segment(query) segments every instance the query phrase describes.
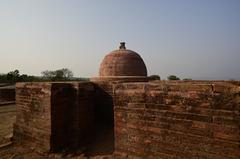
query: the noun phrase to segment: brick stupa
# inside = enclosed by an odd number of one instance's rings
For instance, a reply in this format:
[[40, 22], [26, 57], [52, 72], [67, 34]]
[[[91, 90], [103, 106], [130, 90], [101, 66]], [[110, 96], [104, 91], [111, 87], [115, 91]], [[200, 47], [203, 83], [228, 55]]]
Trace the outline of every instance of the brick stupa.
[[134, 51], [127, 49], [126, 50], [125, 42], [121, 42], [118, 50], [115, 50], [106, 55], [103, 60], [100, 66], [99, 73], [99, 77], [97, 77], [91, 78], [91, 81], [132, 81], [136, 82], [139, 81], [147, 81], [147, 69], [145, 64], [143, 60], [139, 54]]

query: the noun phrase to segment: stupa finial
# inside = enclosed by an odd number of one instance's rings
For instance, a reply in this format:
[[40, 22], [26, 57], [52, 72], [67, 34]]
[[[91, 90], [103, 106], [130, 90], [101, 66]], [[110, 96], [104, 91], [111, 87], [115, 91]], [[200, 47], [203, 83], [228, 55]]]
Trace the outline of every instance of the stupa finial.
[[120, 42], [120, 46], [119, 49], [126, 49], [125, 44], [125, 42]]

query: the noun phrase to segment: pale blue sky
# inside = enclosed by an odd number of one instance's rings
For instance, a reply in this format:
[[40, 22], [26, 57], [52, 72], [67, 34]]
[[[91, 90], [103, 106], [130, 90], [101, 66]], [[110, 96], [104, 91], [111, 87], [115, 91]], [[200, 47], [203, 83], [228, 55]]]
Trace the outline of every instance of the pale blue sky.
[[127, 48], [138, 52], [144, 60], [147, 66], [149, 75], [154, 74], [159, 74], [162, 78], [166, 78], [169, 74], [174, 74], [182, 78], [205, 79], [240, 79], [240, 0], [120, 0], [12, 0], [0, 0], [0, 73], [6, 73], [14, 69], [19, 69], [21, 73], [40, 75], [41, 71], [48, 69], [53, 70], [63, 68], [69, 68], [74, 72], [75, 76], [81, 76], [88, 77], [97, 76], [99, 66], [104, 56], [112, 50], [117, 49], [120, 41], [125, 41], [127, 44]]

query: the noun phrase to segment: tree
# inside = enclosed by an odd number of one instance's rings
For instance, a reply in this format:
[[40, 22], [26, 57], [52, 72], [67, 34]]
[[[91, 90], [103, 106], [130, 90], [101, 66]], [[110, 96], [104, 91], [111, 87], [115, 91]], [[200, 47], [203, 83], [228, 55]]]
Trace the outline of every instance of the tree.
[[7, 78], [7, 74], [0, 74], [0, 83], [8, 83]]
[[180, 78], [178, 78], [178, 77], [174, 75], [170, 75], [169, 77], [168, 75], [168, 80], [180, 80]]
[[57, 81], [70, 80], [73, 76], [73, 72], [70, 70], [66, 68], [62, 68], [64, 69], [59, 69], [54, 71], [50, 71], [48, 70], [42, 72], [41, 74], [42, 74], [44, 79], [52, 81]]
[[56, 70], [56, 76], [60, 78], [67, 79], [69, 79], [73, 77], [73, 72], [70, 70], [66, 68], [62, 68], [64, 69]]
[[22, 74], [21, 76], [20, 74], [19, 81], [24, 82], [28, 82], [28, 75], [24, 74]]
[[150, 80], [160, 80], [160, 76], [158, 75], [151, 75], [147, 78]]
[[43, 81], [38, 77], [25, 74], [21, 74], [23, 75], [20, 75], [18, 81], [16, 82], [38, 82]]
[[55, 77], [54, 72], [55, 71], [51, 71], [47, 70], [46, 71], [42, 71], [41, 73], [44, 79], [49, 80], [51, 80]]
[[7, 74], [7, 81], [11, 82], [9, 83], [14, 83], [18, 81], [19, 79], [20, 73], [19, 75], [19, 70], [15, 69], [17, 70], [12, 71], [8, 73]]

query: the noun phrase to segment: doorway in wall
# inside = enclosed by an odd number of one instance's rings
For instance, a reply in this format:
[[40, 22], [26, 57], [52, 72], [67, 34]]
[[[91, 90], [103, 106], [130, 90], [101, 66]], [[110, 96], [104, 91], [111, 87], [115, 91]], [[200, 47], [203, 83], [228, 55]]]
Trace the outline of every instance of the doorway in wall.
[[72, 149], [78, 146], [78, 142], [76, 139], [78, 138], [78, 134], [77, 134], [73, 132], [77, 132], [78, 128], [76, 127], [74, 122], [76, 121], [75, 119], [77, 116], [77, 104], [76, 106], [75, 102], [77, 99], [77, 91], [73, 86], [73, 85], [66, 83], [53, 83], [52, 86], [51, 90], [52, 94], [51, 101], [51, 152], [60, 152], [67, 149]]
[[113, 100], [111, 90], [108, 91], [100, 86], [96, 85], [95, 88], [95, 106], [94, 110], [95, 118], [95, 137], [92, 144], [89, 146], [87, 154], [89, 156], [108, 155], [112, 155], [114, 150], [114, 117], [113, 104]]

